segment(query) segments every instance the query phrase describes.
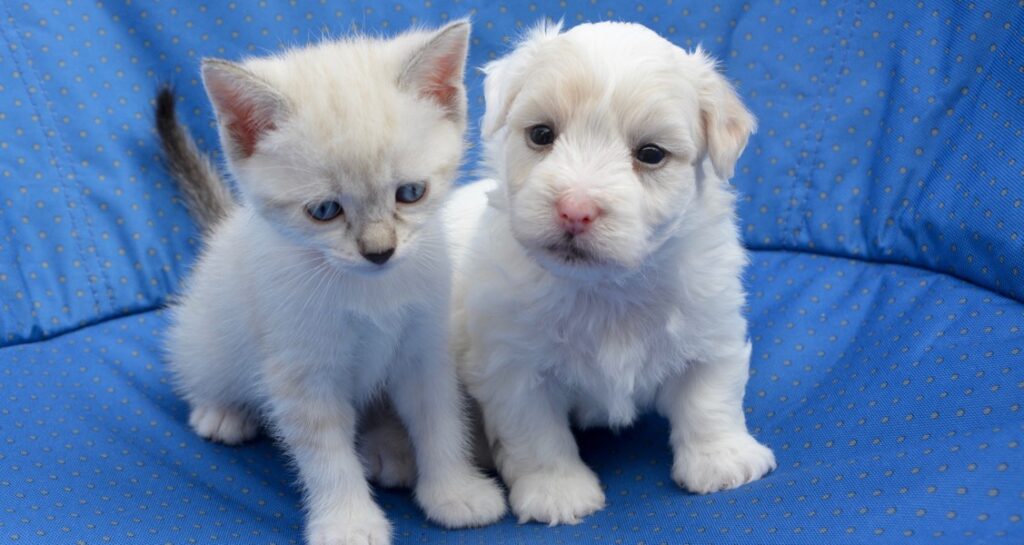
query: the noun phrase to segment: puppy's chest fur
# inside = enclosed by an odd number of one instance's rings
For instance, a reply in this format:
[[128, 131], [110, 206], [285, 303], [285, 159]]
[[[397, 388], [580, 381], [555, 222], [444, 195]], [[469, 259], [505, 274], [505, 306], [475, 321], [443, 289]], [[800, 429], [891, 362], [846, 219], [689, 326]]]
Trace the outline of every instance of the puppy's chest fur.
[[544, 364], [539, 372], [565, 386], [577, 423], [583, 426], [608, 425], [616, 427], [632, 424], [638, 413], [651, 405], [661, 384], [668, 375], [682, 371], [691, 356], [686, 351], [685, 314], [672, 297], [661, 297], [652, 291], [588, 289], [563, 294], [557, 311], [549, 309], [543, 318], [536, 320], [538, 337], [542, 339], [536, 355]]

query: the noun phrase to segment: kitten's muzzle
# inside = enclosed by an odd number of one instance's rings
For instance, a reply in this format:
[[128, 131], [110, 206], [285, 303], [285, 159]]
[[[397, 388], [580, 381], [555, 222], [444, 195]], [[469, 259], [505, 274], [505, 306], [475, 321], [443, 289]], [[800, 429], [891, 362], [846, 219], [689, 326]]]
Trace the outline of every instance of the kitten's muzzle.
[[394, 255], [397, 244], [394, 226], [387, 223], [378, 221], [367, 224], [358, 237], [357, 242], [360, 254], [371, 263], [382, 265]]

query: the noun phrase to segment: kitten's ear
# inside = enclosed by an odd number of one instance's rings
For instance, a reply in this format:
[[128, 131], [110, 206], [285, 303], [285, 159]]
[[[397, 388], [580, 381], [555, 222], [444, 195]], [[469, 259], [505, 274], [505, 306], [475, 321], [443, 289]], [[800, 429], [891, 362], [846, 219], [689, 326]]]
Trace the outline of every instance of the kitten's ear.
[[273, 130], [286, 110], [286, 100], [268, 84], [245, 68], [237, 64], [217, 59], [204, 59], [202, 63], [203, 81], [227, 141], [223, 143], [232, 158], [247, 158], [253, 155], [258, 142], [268, 131]]
[[747, 144], [749, 137], [756, 129], [756, 120], [749, 110], [745, 107], [732, 84], [716, 69], [715, 62], [698, 48], [694, 54], [708, 71], [699, 89], [701, 118], [705, 136], [707, 151], [715, 171], [721, 179], [728, 180], [733, 176], [735, 165]]
[[413, 90], [420, 96], [431, 99], [440, 105], [453, 116], [459, 119], [465, 118], [467, 106], [465, 88], [463, 80], [466, 62], [471, 25], [467, 20], [459, 20], [445, 26], [436, 32], [425, 45], [416, 51], [406, 63], [399, 80], [399, 85], [405, 89]]
[[504, 126], [513, 102], [524, 85], [529, 67], [538, 47], [543, 43], [559, 34], [562, 28], [562, 21], [543, 20], [525, 34], [512, 52], [501, 58], [487, 64], [482, 70], [485, 74], [484, 91], [486, 108], [482, 123], [482, 135], [488, 138]]

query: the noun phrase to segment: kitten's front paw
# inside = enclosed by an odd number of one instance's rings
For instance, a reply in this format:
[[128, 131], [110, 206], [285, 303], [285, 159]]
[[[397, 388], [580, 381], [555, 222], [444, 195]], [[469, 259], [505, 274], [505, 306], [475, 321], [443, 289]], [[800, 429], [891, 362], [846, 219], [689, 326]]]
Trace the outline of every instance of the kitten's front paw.
[[603, 508], [605, 504], [605, 495], [595, 474], [588, 467], [581, 465], [577, 467], [559, 470], [546, 470], [521, 476], [511, 485], [510, 496], [510, 503], [521, 524], [532, 520], [552, 525], [561, 524], [578, 524], [582, 518]]
[[306, 533], [308, 545], [391, 545], [391, 526], [381, 511], [376, 508], [365, 512], [355, 513], [342, 517], [325, 517], [318, 520], [312, 520], [307, 524]]
[[439, 476], [431, 482], [420, 482], [416, 489], [416, 498], [429, 519], [448, 528], [478, 527], [495, 522], [506, 513], [506, 505], [503, 492], [494, 481], [481, 475], [474, 470], [467, 470], [464, 474]]
[[711, 442], [692, 445], [683, 445], [675, 454], [672, 472], [673, 478], [677, 484], [695, 493], [704, 494], [738, 487], [760, 478], [777, 467], [773, 451], [759, 443], [749, 434], [744, 433]]
[[257, 420], [246, 412], [231, 408], [212, 406], [197, 406], [190, 412], [189, 424], [200, 437], [230, 445], [235, 445], [253, 438], [257, 435], [259, 427]]

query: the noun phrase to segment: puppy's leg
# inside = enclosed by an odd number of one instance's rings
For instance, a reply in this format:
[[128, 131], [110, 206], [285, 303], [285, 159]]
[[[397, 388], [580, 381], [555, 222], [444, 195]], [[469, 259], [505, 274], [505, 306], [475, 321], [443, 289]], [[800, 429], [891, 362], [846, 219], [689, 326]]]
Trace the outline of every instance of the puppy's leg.
[[445, 327], [445, 320], [420, 320], [415, 332], [405, 338], [400, 349], [400, 360], [389, 380], [389, 389], [394, 406], [406, 426], [413, 444], [418, 475], [414, 494], [429, 519], [448, 527], [474, 527], [496, 522], [506, 511], [506, 504], [500, 488], [471, 464], [465, 417], [458, 389], [455, 368], [447, 349], [447, 337], [440, 328]]
[[374, 502], [355, 449], [356, 411], [348, 399], [343, 385], [319, 370], [311, 371], [306, 367], [289, 363], [268, 364], [266, 377], [271, 397], [269, 408], [274, 430], [284, 443], [297, 466], [305, 489], [308, 518], [306, 525], [306, 541], [311, 545], [386, 545], [390, 543], [390, 526], [383, 512]]
[[395, 412], [389, 400], [383, 399], [370, 406], [361, 420], [358, 442], [358, 451], [369, 479], [386, 488], [410, 488], [415, 484], [417, 471], [415, 463], [413, 448], [405, 428]]
[[584, 517], [602, 508], [606, 499], [597, 477], [581, 460], [569, 423], [567, 406], [563, 397], [529, 375], [522, 366], [506, 365], [501, 368], [503, 372], [492, 374], [472, 390], [482, 409], [485, 429], [495, 463], [510, 490], [509, 502], [520, 522], [535, 521], [551, 524], [576, 524]]
[[674, 452], [673, 477], [677, 484], [693, 492], [706, 493], [735, 488], [758, 479], [776, 467], [775, 457], [771, 450], [757, 442], [747, 431], [742, 405], [749, 369], [750, 345], [747, 343], [723, 354], [717, 361], [696, 362], [682, 374], [672, 378], [663, 386], [659, 399], [659, 409], [671, 422], [671, 443]]

